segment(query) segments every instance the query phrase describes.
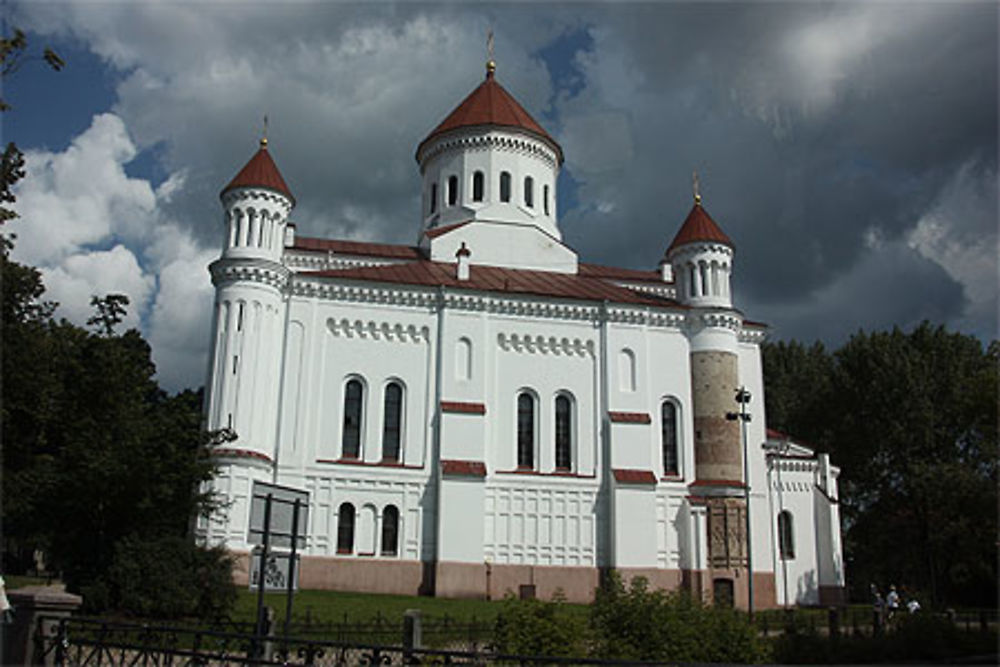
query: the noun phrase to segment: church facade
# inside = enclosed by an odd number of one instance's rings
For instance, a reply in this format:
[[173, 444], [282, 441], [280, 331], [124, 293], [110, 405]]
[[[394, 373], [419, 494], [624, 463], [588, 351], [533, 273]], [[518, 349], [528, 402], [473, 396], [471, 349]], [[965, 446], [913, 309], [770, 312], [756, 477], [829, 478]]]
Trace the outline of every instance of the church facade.
[[613, 568], [667, 590], [684, 587], [707, 599], [725, 597], [746, 607], [748, 567], [752, 565], [755, 607], [833, 602], [843, 588], [836, 470], [828, 458], [765, 428], [760, 348], [767, 328], [744, 317], [730, 298], [735, 246], [696, 198], [656, 269], [645, 271], [588, 264], [562, 241], [556, 206], [557, 177], [563, 161], [561, 147], [498, 82], [491, 62], [485, 80], [420, 143], [415, 154], [423, 184], [418, 243], [411, 246], [297, 236], [289, 216], [296, 202], [262, 139], [260, 149], [221, 193], [227, 244], [210, 268], [216, 294], [206, 411], [208, 429], [230, 429], [236, 438], [214, 450], [220, 471], [212, 486], [227, 506], [197, 527], [200, 540], [223, 545], [249, 563], [249, 500], [255, 480], [308, 492], [308, 539], [301, 556], [301, 587], [447, 596], [500, 597], [509, 590], [549, 597], [559, 588], [572, 601], [590, 600], [602, 570]]

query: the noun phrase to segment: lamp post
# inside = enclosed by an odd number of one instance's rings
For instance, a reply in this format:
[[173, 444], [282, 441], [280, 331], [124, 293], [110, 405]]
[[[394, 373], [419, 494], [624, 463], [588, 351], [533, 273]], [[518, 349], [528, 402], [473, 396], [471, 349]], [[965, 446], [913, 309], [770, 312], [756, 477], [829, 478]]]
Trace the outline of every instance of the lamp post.
[[[783, 489], [781, 481], [781, 471], [782, 463], [780, 458], [788, 453], [791, 444], [786, 440], [782, 440], [779, 444], [771, 446], [765, 443], [763, 446], [771, 463], [776, 469], [779, 511], [778, 516], [781, 516], [784, 510], [783, 503]], [[779, 523], [778, 540], [778, 549], [782, 567], [783, 599], [783, 606], [787, 612], [789, 603], [788, 596], [787, 558], [782, 546], [782, 537]]]
[[745, 528], [747, 561], [748, 615], [751, 621], [753, 620], [754, 607], [751, 528], [750, 505], [750, 482], [747, 440], [747, 423], [752, 419], [747, 407], [752, 397], [750, 391], [741, 385], [736, 391], [735, 399], [739, 406], [739, 412], [729, 412], [725, 415], [727, 420], [740, 422], [743, 457], [745, 509]]

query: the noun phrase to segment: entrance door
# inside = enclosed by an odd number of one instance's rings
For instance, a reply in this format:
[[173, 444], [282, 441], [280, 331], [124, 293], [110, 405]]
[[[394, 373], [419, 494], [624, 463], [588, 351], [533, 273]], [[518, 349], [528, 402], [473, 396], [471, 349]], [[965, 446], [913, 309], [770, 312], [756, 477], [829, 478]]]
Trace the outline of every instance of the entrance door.
[[717, 578], [713, 580], [713, 601], [716, 606], [731, 608], [734, 606], [734, 584], [732, 579], [726, 578]]

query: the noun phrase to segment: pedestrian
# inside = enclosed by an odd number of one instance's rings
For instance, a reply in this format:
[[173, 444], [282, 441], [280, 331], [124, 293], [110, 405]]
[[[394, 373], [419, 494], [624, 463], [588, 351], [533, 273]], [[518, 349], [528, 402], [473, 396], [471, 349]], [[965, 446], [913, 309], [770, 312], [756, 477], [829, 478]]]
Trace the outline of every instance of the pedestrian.
[[888, 620], [891, 621], [899, 610], [900, 606], [900, 597], [894, 585], [890, 585], [890, 589], [885, 600], [888, 611]]
[[910, 598], [906, 605], [909, 614], [913, 614], [917, 612], [921, 609], [921, 605], [916, 598]]
[[883, 624], [884, 602], [880, 592], [873, 582], [870, 586], [870, 592], [872, 597], [873, 611], [873, 619], [872, 621], [873, 635], [880, 634]]

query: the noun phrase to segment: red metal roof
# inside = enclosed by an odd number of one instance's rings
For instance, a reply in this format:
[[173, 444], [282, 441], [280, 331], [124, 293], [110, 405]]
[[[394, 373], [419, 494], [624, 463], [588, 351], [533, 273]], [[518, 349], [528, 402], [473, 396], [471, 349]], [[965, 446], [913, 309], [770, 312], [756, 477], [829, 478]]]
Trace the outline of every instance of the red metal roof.
[[710, 241], [724, 244], [733, 247], [733, 243], [703, 208], [699, 202], [695, 204], [665, 253], [669, 254], [674, 249], [688, 243]]
[[418, 247], [393, 244], [327, 239], [296, 236], [292, 249], [299, 250], [327, 252], [331, 251], [342, 254], [371, 256], [402, 259], [422, 259], [422, 254]]
[[560, 146], [496, 80], [492, 71], [488, 71], [485, 80], [471, 93], [422, 141], [417, 150], [418, 160], [421, 151], [426, 144], [436, 137], [456, 129], [470, 127], [489, 126], [514, 127], [528, 132], [549, 143], [556, 152], [559, 162], [562, 163], [563, 157]]
[[684, 308], [674, 300], [635, 292], [600, 279], [571, 274], [475, 265], [471, 266], [469, 280], [457, 280], [455, 264], [422, 260], [403, 264], [328, 270], [302, 273], [307, 276], [429, 286], [444, 286], [452, 288], [586, 300]]
[[663, 283], [660, 272], [653, 270], [639, 270], [593, 264], [581, 262], [578, 265], [578, 274], [587, 277], [624, 280], [642, 282], [648, 282]]
[[267, 149], [266, 143], [262, 139], [260, 148], [255, 154], [225, 188], [221, 191], [220, 196], [231, 189], [243, 187], [261, 187], [274, 190], [290, 198], [294, 205], [295, 199], [276, 166]]

